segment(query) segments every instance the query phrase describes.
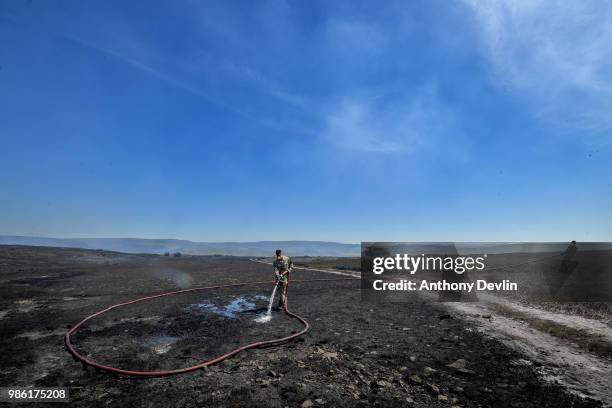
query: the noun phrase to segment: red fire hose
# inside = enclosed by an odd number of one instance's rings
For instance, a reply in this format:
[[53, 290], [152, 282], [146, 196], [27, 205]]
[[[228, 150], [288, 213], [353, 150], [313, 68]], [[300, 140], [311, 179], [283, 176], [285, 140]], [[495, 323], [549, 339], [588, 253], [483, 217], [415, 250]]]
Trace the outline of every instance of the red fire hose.
[[[254, 282], [208, 286], [174, 291], [140, 298], [122, 303], [116, 304], [99, 311], [85, 318], [69, 329], [65, 336], [65, 343], [67, 350], [73, 357], [76, 361], [80, 361], [85, 369], [90, 366], [98, 370], [119, 374], [142, 377], [158, 377], [167, 376], [191, 372], [216, 364], [237, 354], [242, 351], [249, 349], [280, 344], [301, 336], [309, 330], [309, 323], [302, 317], [290, 311], [286, 301], [283, 307], [285, 313], [289, 316], [298, 320], [305, 327], [301, 331], [282, 338], [256, 342], [239, 347], [224, 354], [188, 367], [171, 370], [157, 371], [137, 371], [118, 368], [98, 363], [87, 358], [78, 353], [71, 342], [71, 336], [75, 334], [84, 323], [93, 318], [116, 308], [140, 302], [168, 296], [191, 292], [213, 289], [263, 284], [269, 284], [269, 281]], [[338, 281], [336, 280], [354, 280], [360, 278], [334, 278], [330, 279], [296, 280], [292, 282]]]

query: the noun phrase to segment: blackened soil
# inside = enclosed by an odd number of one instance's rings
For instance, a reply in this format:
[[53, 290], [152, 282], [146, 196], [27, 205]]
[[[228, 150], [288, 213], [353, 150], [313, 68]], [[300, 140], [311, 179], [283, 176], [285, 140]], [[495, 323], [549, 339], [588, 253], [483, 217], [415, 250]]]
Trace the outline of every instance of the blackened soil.
[[[72, 406], [207, 406], [292, 407], [296, 406], [537, 407], [581, 407], [600, 406], [596, 401], [571, 396], [562, 387], [542, 381], [537, 375], [538, 367], [494, 340], [483, 337], [469, 325], [434, 303], [388, 304], [361, 303], [359, 281], [343, 280], [290, 284], [290, 308], [310, 321], [311, 330], [299, 339], [282, 346], [246, 351], [216, 366], [190, 374], [162, 378], [142, 379], [85, 371], [65, 352], [62, 339], [66, 329], [86, 316], [112, 304], [165, 291], [218, 284], [269, 280], [272, 275], [269, 266], [244, 259], [225, 257], [192, 257], [172, 258], [150, 255], [130, 255], [99, 251], [0, 246], [0, 386], [69, 386]], [[285, 336], [302, 328], [300, 324], [276, 309], [271, 322], [264, 325], [253, 320], [265, 310], [271, 284], [238, 288], [209, 290], [144, 302], [120, 308], [90, 320], [73, 338], [79, 352], [102, 363], [133, 370], [158, 370], [185, 367], [213, 357], [245, 343]], [[291, 279], [333, 279], [339, 276], [309, 271], [295, 271]], [[227, 315], [226, 310], [237, 298], [252, 303]]]

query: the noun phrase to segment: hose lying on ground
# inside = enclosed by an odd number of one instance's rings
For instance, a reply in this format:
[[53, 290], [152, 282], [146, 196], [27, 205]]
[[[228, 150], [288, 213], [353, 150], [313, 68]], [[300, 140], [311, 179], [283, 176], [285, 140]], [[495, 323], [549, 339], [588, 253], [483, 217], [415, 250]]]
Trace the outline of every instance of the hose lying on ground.
[[[253, 285], [270, 284], [270, 281], [253, 282], [218, 285], [173, 291], [145, 297], [113, 305], [88, 316], [69, 329], [64, 338], [66, 348], [76, 361], [80, 361], [85, 369], [89, 366], [93, 367], [97, 370], [118, 374], [142, 377], [160, 377], [192, 372], [216, 364], [233, 356], [245, 350], [255, 348], [276, 345], [283, 343], [301, 336], [309, 330], [309, 323], [302, 317], [292, 312], [288, 309], [287, 300], [283, 306], [284, 312], [289, 316], [298, 320], [304, 327], [301, 331], [282, 338], [275, 339], [251, 343], [237, 348], [226, 353], [213, 358], [188, 367], [171, 370], [153, 371], [137, 371], [118, 368], [98, 363], [85, 357], [75, 350], [70, 338], [75, 334], [82, 325], [93, 318], [116, 308], [153, 299], [185, 293], [213, 289], [232, 287], [239, 287]], [[291, 282], [305, 282], [351, 280], [360, 279], [358, 278], [334, 278], [331, 279], [295, 280]]]

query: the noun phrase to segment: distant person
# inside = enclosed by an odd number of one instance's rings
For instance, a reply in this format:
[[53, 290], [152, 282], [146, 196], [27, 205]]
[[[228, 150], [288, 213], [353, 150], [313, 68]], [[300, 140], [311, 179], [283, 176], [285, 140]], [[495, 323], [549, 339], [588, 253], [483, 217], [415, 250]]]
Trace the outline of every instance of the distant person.
[[563, 257], [561, 267], [561, 271], [566, 273], [572, 270], [575, 266], [572, 261], [577, 252], [577, 247], [576, 242], [574, 239], [568, 246], [564, 253], [561, 253]]
[[577, 247], [576, 242], [574, 239], [568, 246], [564, 253], [563, 252], [564, 258], [564, 260], [567, 256], [569, 259], [567, 260], [571, 260], [577, 251]]
[[577, 252], [576, 240], [571, 242], [563, 253], [561, 253], [562, 259], [558, 269], [555, 274], [554, 272], [547, 274], [546, 279], [551, 297], [544, 299], [546, 301], [558, 301], [563, 294], [561, 291], [565, 283], [578, 264], [578, 262], [573, 260]]
[[292, 260], [287, 256], [282, 255], [281, 249], [277, 249], [275, 253], [276, 257], [273, 263], [275, 273], [276, 281], [277, 286], [280, 292], [280, 297], [278, 306], [281, 308], [285, 306], [286, 304], [288, 277], [289, 271], [290, 273], [293, 267]]

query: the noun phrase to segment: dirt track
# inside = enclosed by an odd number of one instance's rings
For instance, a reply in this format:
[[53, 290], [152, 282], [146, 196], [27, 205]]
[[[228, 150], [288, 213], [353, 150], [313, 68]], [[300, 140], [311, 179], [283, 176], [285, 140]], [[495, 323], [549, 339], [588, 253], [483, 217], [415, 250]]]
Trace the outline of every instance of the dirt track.
[[[296, 283], [290, 286], [290, 308], [309, 320], [313, 329], [302, 338], [285, 346], [249, 351], [208, 370], [180, 376], [144, 380], [83, 371], [63, 349], [62, 338], [67, 326], [106, 306], [157, 292], [221, 283], [264, 280], [273, 277], [269, 266], [244, 259], [217, 257], [170, 258], [150, 255], [129, 255], [106, 252], [24, 247], [0, 247], [1, 320], [2, 344], [0, 386], [70, 386], [72, 405], [193, 406], [314, 406], [493, 406], [532, 407], [598, 406], [597, 401], [571, 396], [562, 387], [543, 382], [537, 375], [538, 364], [492, 338], [483, 336], [472, 323], [467, 323], [435, 303], [370, 305], [361, 303], [358, 281]], [[125, 307], [95, 319], [74, 338], [81, 352], [101, 362], [134, 369], [161, 369], [188, 366], [246, 342], [285, 335], [301, 327], [277, 310], [270, 324], [255, 324], [254, 317], [265, 308], [272, 285], [238, 290], [214, 290]], [[312, 271], [295, 271], [292, 279], [329, 278], [329, 274]], [[243, 301], [234, 312], [229, 306], [238, 298]]]

